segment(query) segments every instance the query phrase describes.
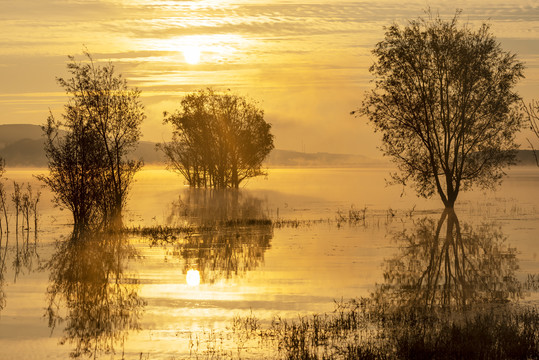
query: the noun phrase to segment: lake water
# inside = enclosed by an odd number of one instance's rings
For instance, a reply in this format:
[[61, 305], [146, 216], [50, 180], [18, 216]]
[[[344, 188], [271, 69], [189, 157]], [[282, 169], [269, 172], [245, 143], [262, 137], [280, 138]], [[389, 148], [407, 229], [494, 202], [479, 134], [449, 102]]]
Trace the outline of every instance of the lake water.
[[[385, 186], [390, 169], [371, 168], [366, 169], [270, 169], [267, 178], [252, 179], [233, 197], [189, 191], [179, 176], [160, 169], [146, 169], [136, 176], [124, 222], [128, 227], [200, 224], [227, 217], [272, 219], [277, 226], [260, 223], [223, 228], [219, 232], [195, 233], [176, 241], [162, 242], [138, 235], [90, 239], [75, 246], [70, 244], [69, 213], [51, 205], [51, 195], [44, 188], [39, 209], [39, 232], [20, 231], [17, 237], [11, 225], [9, 236], [3, 235], [0, 251], [2, 277], [0, 284], [0, 359], [66, 359], [74, 350], [98, 358], [175, 359], [210, 355], [217, 348], [234, 353], [230, 331], [234, 317], [252, 314], [266, 323], [275, 317], [294, 318], [301, 314], [331, 312], [335, 301], [369, 295], [377, 284], [384, 281], [384, 261], [398, 253], [399, 247], [394, 235], [413, 229], [423, 218], [438, 219], [442, 212], [441, 201], [436, 198], [428, 200], [417, 198], [412, 190]], [[539, 273], [539, 168], [514, 168], [496, 191], [478, 191], [461, 194], [456, 209], [460, 222], [476, 227], [486, 224], [500, 233], [505, 243], [516, 250], [518, 266], [514, 274], [521, 282]], [[5, 174], [10, 180], [32, 183], [34, 191], [39, 187], [32, 175], [44, 170], [11, 169]], [[536, 292], [529, 291], [518, 301], [534, 304], [539, 300]], [[349, 222], [350, 215], [358, 218]], [[14, 223], [13, 211], [9, 220]]]

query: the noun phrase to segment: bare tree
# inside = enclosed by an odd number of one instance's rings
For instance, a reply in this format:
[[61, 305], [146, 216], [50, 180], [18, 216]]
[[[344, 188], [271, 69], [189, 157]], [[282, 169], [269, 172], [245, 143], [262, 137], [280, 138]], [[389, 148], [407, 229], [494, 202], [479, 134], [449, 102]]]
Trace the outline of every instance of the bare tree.
[[168, 167], [184, 176], [191, 187], [230, 188], [238, 188], [241, 182], [248, 178], [264, 174], [261, 168], [262, 162], [273, 148], [273, 136], [270, 132], [271, 126], [263, 119], [263, 111], [243, 97], [227, 93], [222, 94], [209, 89], [187, 95], [181, 102], [182, 109], [172, 114], [165, 114], [165, 123], [170, 123], [173, 127], [173, 140], [169, 143], [158, 144], [167, 159]]
[[[9, 233], [9, 227], [7, 210], [8, 208], [7, 204], [8, 202], [7, 193], [3, 182], [0, 182], [0, 208], [4, 217], [6, 229], [6, 234]], [[3, 231], [4, 230], [0, 228], [0, 235]]]
[[[30, 202], [31, 204], [31, 194], [29, 191], [23, 191], [21, 197], [21, 210], [23, 218], [22, 225], [22, 229], [26, 224], [26, 230], [29, 230], [30, 226], [29, 225], [30, 211], [31, 207]], [[27, 186], [27, 190], [28, 190], [30, 185], [28, 183]]]
[[[5, 223], [6, 229], [6, 234], [9, 233], [9, 227], [7, 211], [7, 201], [8, 203], [7, 193], [3, 181], [0, 181], [0, 208], [4, 216]], [[5, 160], [1, 158], [0, 159], [0, 179], [2, 178], [4, 173], [5, 173]], [[0, 237], [3, 231], [1, 224], [1, 219], [0, 222]]]
[[429, 13], [427, 19], [412, 20], [405, 28], [395, 24], [386, 29], [385, 39], [376, 45], [373, 53], [377, 62], [369, 69], [375, 77], [375, 88], [367, 94], [359, 113], [367, 116], [377, 131], [383, 135], [383, 152], [395, 162], [401, 173], [392, 175], [395, 181], [404, 184], [413, 181], [420, 196], [430, 197], [437, 191], [446, 207], [453, 207], [460, 191], [472, 185], [491, 187], [500, 182], [505, 166], [513, 163], [517, 147], [514, 141], [515, 134], [521, 127], [522, 117], [516, 106], [520, 98], [513, 88], [523, 74], [523, 64], [516, 59], [515, 55], [504, 51], [491, 33], [488, 25], [484, 24], [477, 30], [472, 30], [468, 25], [458, 26], [458, 12], [452, 20], [446, 21]]
[[35, 193], [33, 192], [32, 187], [29, 182], [22, 193], [21, 200], [21, 208], [23, 216], [23, 220], [26, 225], [26, 230], [30, 230], [30, 219], [32, 214], [34, 217], [34, 230], [37, 234], [38, 211], [37, 208], [40, 198], [41, 194], [40, 190]]
[[19, 214], [21, 212], [22, 208], [22, 202], [21, 185], [17, 183], [15, 181], [13, 182], [14, 188], [11, 199], [15, 207], [16, 221], [15, 227], [16, 231], [17, 235], [18, 234]]
[[34, 217], [34, 231], [36, 235], [36, 239], [37, 237], [38, 225], [38, 204], [40, 200], [41, 196], [41, 191], [37, 190], [35, 194], [32, 193], [30, 185], [28, 183], [28, 190], [30, 194], [30, 200], [31, 198], [30, 205], [30, 210]]
[[[523, 101], [522, 107], [526, 115], [530, 129], [539, 140], [539, 102], [533, 99], [527, 106]], [[529, 143], [532, 148], [537, 166], [539, 166], [539, 159], [536, 150], [531, 142], [528, 138]]]

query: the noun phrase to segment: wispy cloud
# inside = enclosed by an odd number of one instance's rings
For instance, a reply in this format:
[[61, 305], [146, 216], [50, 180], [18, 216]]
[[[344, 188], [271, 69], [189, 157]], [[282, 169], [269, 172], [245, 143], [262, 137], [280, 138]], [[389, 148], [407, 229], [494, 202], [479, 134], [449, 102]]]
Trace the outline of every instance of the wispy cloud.
[[[528, 70], [524, 90], [529, 91], [538, 80], [539, 56], [539, 2], [530, 0], [455, 0], [449, 3], [444, 0], [410, 0], [405, 3], [395, 0], [338, 1], [301, 0], [297, 1], [219, 0], [176, 1], [172, 0], [0, 0], [0, 115], [0, 122], [32, 121], [41, 122], [48, 110], [46, 102], [53, 108], [61, 108], [58, 102], [62, 99], [54, 77], [65, 74], [66, 54], [80, 54], [84, 45], [99, 60], [111, 60], [127, 78], [130, 84], [142, 88], [149, 114], [160, 114], [167, 95], [177, 98], [186, 91], [207, 86], [239, 89], [264, 101], [277, 129], [287, 129], [283, 122], [294, 122], [294, 128], [311, 127], [309, 133], [322, 135], [321, 129], [328, 133], [328, 117], [332, 112], [341, 121], [348, 121], [347, 113], [361, 101], [361, 92], [369, 86], [370, 77], [368, 69], [372, 62], [370, 51], [383, 36], [383, 27], [395, 22], [402, 23], [422, 15], [427, 7], [445, 17], [453, 16], [458, 8], [463, 9], [462, 21], [475, 25], [488, 20], [506, 48], [518, 53], [527, 64]], [[186, 63], [184, 52], [195, 46], [200, 53], [200, 64], [192, 65]], [[284, 142], [292, 141], [294, 135], [280, 135]], [[150, 124], [161, 123], [161, 118], [148, 118]], [[349, 140], [341, 142], [352, 144], [355, 140], [350, 136]], [[310, 104], [317, 111], [305, 111]], [[148, 125], [148, 134], [157, 126]], [[347, 108], [339, 112], [337, 106]]]

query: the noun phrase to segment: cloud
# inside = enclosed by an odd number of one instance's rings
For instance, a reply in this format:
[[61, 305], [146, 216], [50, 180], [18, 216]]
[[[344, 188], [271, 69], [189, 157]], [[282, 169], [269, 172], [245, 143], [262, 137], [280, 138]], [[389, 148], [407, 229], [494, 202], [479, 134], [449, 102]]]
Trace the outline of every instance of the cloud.
[[[217, 0], [184, 1], [160, 0], [20, 0], [3, 2], [0, 17], [0, 102], [0, 122], [34, 121], [41, 122], [49, 107], [60, 109], [59, 97], [45, 95], [60, 91], [54, 77], [66, 75], [66, 55], [80, 55], [85, 45], [97, 61], [111, 61], [128, 80], [129, 85], [139, 87], [150, 115], [145, 131], [152, 132], [161, 122], [160, 111], [168, 109], [183, 93], [206, 87], [229, 88], [263, 101], [267, 114], [275, 120], [275, 128], [284, 144], [292, 144], [296, 136], [301, 133], [309, 147], [333, 146], [340, 151], [361, 152], [357, 139], [371, 131], [351, 121], [348, 112], [356, 107], [371, 78], [367, 68], [374, 62], [370, 51], [383, 37], [384, 27], [394, 22], [404, 23], [423, 14], [427, 6], [444, 17], [453, 17], [457, 8], [463, 8], [461, 20], [475, 26], [484, 21], [492, 23], [493, 32], [499, 35], [504, 47], [518, 53], [527, 66], [524, 94], [530, 96], [539, 79], [539, 3], [526, 0], [454, 0], [449, 4], [443, 0], [409, 0], [404, 7], [398, 0], [336, 1], [301, 0], [297, 1]], [[181, 49], [186, 46], [197, 46], [201, 53], [200, 64], [186, 65]], [[373, 145], [372, 140], [365, 140], [364, 149]], [[347, 133], [339, 141], [339, 131]], [[23, 108], [30, 112], [21, 115]], [[320, 140], [325, 135], [328, 141]]]

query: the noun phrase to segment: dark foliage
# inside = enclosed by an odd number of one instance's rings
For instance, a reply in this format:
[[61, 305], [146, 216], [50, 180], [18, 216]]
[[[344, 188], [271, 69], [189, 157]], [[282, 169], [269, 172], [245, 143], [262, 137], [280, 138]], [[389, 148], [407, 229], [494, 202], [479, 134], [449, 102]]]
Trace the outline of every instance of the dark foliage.
[[452, 207], [460, 191], [474, 184], [483, 187], [491, 187], [498, 183], [503, 174], [503, 167], [513, 162], [517, 146], [514, 141], [515, 133], [520, 129], [522, 116], [516, 107], [519, 97], [514, 88], [518, 80], [523, 77], [523, 65], [514, 55], [504, 51], [491, 33], [488, 25], [482, 25], [477, 31], [458, 24], [458, 14], [449, 22], [429, 14], [427, 19], [412, 20], [405, 28], [395, 24], [386, 29], [385, 39], [377, 44], [373, 52], [377, 62], [369, 69], [375, 77], [375, 89], [367, 94], [360, 113], [366, 115], [377, 131], [383, 135], [383, 150], [398, 166], [400, 173], [393, 176], [395, 181], [404, 184], [412, 181], [420, 195], [430, 197], [437, 191], [446, 207]]
[[173, 140], [169, 143], [163, 143], [158, 146], [165, 154], [169, 168], [183, 175], [191, 187], [228, 188], [238, 188], [241, 182], [248, 178], [264, 174], [261, 168], [262, 162], [273, 148], [273, 136], [270, 132], [271, 125], [264, 120], [263, 111], [243, 97], [227, 93], [220, 94], [208, 89], [187, 95], [181, 102], [181, 109], [173, 114], [165, 114], [165, 123], [170, 123], [173, 127]]
[[58, 82], [71, 98], [64, 108], [63, 121], [59, 121], [51, 114], [43, 127], [46, 137], [45, 151], [49, 164], [50, 174], [38, 176], [55, 193], [55, 200], [58, 205], [68, 208], [73, 214], [75, 228], [102, 227], [121, 224], [121, 213], [126, 201], [129, 188], [135, 173], [143, 164], [139, 161], [128, 160], [127, 155], [135, 148], [140, 137], [140, 125], [144, 118], [143, 107], [139, 100], [139, 90], [128, 89], [126, 81], [120, 75], [116, 75], [112, 64], [101, 66], [95, 65], [90, 55], [86, 54], [88, 61], [84, 63], [76, 62], [72, 56], [67, 68], [73, 77], [67, 79], [59, 78]]

